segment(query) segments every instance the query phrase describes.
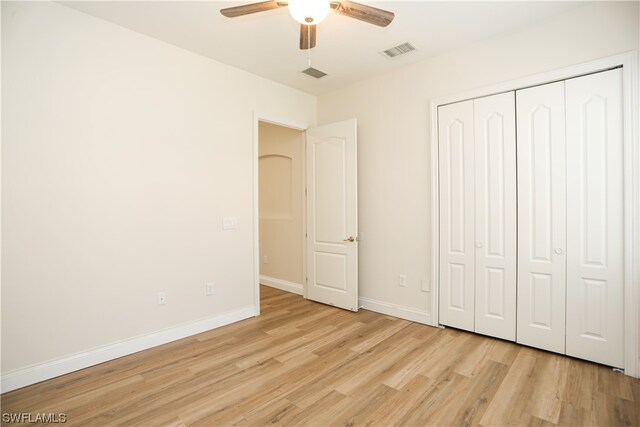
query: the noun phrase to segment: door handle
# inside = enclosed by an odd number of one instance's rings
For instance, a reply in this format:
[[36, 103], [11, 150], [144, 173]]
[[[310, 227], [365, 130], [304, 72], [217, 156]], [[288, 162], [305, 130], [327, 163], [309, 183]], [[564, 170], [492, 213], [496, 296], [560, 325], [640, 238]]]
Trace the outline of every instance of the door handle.
[[342, 240], [345, 242], [353, 242], [357, 240], [352, 236], [348, 237], [350, 238], [344, 239]]

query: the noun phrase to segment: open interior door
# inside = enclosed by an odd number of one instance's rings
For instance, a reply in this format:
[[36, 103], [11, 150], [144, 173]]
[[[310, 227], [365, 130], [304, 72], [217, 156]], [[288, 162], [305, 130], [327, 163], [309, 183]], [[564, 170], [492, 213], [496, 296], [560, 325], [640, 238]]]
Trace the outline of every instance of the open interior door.
[[307, 295], [308, 299], [353, 311], [358, 311], [358, 275], [357, 178], [357, 147], [356, 120], [354, 119], [306, 130], [307, 207]]

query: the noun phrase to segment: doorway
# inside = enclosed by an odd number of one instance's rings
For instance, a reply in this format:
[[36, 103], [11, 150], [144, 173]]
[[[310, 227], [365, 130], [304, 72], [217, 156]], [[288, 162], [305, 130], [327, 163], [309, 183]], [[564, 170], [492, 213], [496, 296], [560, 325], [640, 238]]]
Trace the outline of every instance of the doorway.
[[[301, 294], [305, 298], [353, 311], [358, 311], [357, 154], [357, 121], [353, 119], [311, 128], [265, 118], [257, 113], [254, 117], [254, 258], [254, 304], [256, 315], [260, 315], [260, 283]], [[275, 135], [275, 148], [260, 149], [260, 128]], [[294, 145], [279, 143], [281, 134], [290, 134]], [[300, 161], [297, 166], [291, 149], [297, 145]], [[291, 228], [272, 227], [270, 231], [262, 232], [278, 222], [282, 225], [288, 223]], [[285, 255], [290, 248], [300, 247], [300, 253]], [[296, 224], [295, 209], [301, 209], [301, 217]], [[303, 275], [299, 275], [299, 264], [295, 259], [301, 260]], [[300, 171], [299, 178], [294, 177]]]
[[258, 188], [259, 246], [259, 278], [261, 284], [285, 291], [303, 295], [305, 274], [304, 268], [305, 256], [305, 207], [304, 186], [305, 133], [301, 130], [263, 121], [258, 121]]

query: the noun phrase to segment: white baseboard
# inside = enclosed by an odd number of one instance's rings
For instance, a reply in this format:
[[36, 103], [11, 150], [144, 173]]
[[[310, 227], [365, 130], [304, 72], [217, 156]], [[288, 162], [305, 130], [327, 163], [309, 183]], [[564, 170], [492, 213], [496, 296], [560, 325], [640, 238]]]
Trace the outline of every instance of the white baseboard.
[[285, 291], [301, 295], [303, 295], [303, 285], [296, 283], [274, 278], [264, 275], [260, 275], [260, 283], [264, 285]]
[[61, 358], [9, 372], [2, 375], [0, 383], [0, 391], [4, 393], [78, 370], [180, 339], [256, 316], [258, 312], [256, 306], [250, 306], [244, 308], [202, 319], [167, 329], [136, 337]]
[[431, 326], [431, 316], [429, 312], [410, 307], [387, 303], [363, 297], [359, 297], [359, 303], [360, 307], [368, 310], [396, 317]]

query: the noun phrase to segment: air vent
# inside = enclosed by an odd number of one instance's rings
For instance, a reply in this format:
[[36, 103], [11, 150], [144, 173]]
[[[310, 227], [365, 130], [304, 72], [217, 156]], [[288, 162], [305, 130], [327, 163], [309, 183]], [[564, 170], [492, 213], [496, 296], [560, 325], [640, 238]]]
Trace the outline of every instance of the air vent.
[[319, 79], [326, 76], [328, 74], [312, 67], [310, 67], [300, 72], [314, 78]]
[[408, 42], [396, 46], [388, 49], [381, 52], [386, 58], [392, 59], [405, 54], [415, 51], [417, 49], [413, 45]]

